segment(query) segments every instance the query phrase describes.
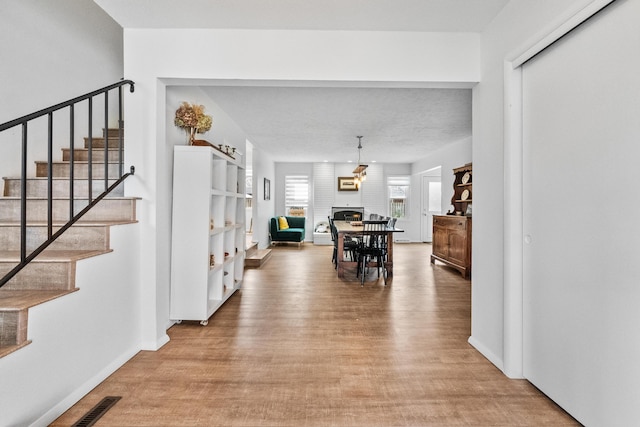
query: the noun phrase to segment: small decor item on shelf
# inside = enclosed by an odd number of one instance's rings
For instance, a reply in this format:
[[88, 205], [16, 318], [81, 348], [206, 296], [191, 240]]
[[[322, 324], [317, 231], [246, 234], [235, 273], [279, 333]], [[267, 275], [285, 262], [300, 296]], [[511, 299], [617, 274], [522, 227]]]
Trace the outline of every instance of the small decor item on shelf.
[[[204, 114], [204, 105], [190, 104], [187, 102], [183, 102], [176, 112], [174, 122], [175, 125], [186, 130], [189, 138], [189, 145], [194, 145], [195, 135], [197, 133], [204, 133], [211, 129], [212, 124], [212, 120], [211, 116]], [[200, 142], [205, 142], [210, 145], [208, 142], [200, 140]]]
[[210, 267], [213, 267], [215, 264], [215, 256], [214, 254], [210, 254]]

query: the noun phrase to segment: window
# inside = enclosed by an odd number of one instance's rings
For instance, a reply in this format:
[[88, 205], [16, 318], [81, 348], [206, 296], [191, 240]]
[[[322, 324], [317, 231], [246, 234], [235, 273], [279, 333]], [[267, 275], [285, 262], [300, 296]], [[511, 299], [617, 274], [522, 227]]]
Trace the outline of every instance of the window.
[[309, 178], [305, 175], [292, 175], [288, 176], [285, 176], [285, 207], [287, 215], [292, 216], [306, 216], [306, 212], [309, 202]]
[[388, 177], [387, 181], [389, 202], [389, 215], [394, 218], [407, 218], [409, 212], [408, 203], [410, 184], [410, 176], [396, 176], [394, 177]]
[[439, 215], [442, 211], [441, 196], [441, 181], [429, 181], [428, 186], [428, 212], [435, 212]]

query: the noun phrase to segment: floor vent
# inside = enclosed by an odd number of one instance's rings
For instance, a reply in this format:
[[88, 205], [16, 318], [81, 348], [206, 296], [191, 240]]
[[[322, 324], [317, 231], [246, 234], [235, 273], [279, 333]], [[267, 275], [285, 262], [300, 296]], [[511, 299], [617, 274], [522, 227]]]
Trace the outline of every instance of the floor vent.
[[90, 427], [110, 409], [116, 402], [122, 398], [119, 396], [107, 396], [101, 401], [92, 409], [88, 412], [79, 420], [74, 424], [73, 423], [72, 427]]

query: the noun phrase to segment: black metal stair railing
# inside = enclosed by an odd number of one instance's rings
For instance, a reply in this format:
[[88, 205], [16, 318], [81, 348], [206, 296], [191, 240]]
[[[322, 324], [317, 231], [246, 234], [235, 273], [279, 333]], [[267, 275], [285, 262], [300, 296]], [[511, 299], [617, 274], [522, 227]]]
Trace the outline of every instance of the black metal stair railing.
[[[20, 231], [20, 261], [15, 267], [0, 279], [0, 288], [5, 284], [54, 241], [129, 176], [134, 174], [135, 169], [132, 165], [129, 172], [124, 173], [123, 162], [123, 87], [129, 85], [130, 92], [134, 92], [134, 82], [130, 80], [121, 81], [50, 107], [10, 121], [0, 125], [0, 133], [20, 125], [21, 129]], [[27, 254], [27, 183], [28, 133], [29, 125], [33, 120], [47, 116], [47, 154], [48, 158], [47, 181], [47, 240], [31, 252]], [[54, 233], [53, 202], [53, 139], [54, 113], [67, 108], [69, 112], [69, 220]], [[75, 167], [75, 152], [74, 147], [76, 106], [87, 100], [88, 134], [87, 147], [88, 151], [87, 170], [88, 193], [86, 206], [80, 212], [75, 212], [76, 201], [81, 197], [76, 197], [74, 189]], [[93, 191], [93, 110], [94, 99], [104, 95], [104, 190], [94, 198]], [[118, 140], [117, 160], [119, 165], [117, 177], [110, 177], [116, 181], [109, 185], [109, 111], [109, 96], [111, 92], [117, 90]]]

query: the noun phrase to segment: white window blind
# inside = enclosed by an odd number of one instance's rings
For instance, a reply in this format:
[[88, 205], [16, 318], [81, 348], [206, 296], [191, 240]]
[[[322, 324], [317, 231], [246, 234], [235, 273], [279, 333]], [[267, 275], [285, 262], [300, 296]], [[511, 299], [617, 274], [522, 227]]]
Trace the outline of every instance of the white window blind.
[[389, 176], [387, 180], [389, 203], [389, 216], [396, 218], [406, 218], [409, 212], [408, 205], [408, 200], [410, 184], [410, 176]]
[[309, 204], [309, 177], [305, 175], [289, 175], [285, 177], [285, 206], [288, 216], [306, 216], [306, 211]]

